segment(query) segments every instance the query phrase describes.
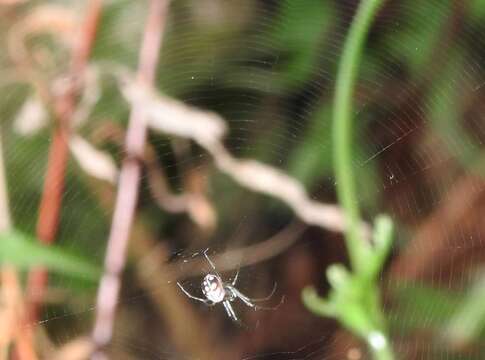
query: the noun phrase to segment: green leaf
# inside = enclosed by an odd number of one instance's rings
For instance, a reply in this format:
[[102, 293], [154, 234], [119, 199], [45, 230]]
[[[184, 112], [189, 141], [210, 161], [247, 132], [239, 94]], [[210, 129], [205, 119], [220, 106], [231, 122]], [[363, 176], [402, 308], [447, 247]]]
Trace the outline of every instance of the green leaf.
[[302, 292], [302, 300], [305, 306], [311, 311], [316, 314], [321, 316], [332, 317], [336, 317], [336, 311], [334, 305], [328, 301], [318, 296], [316, 290], [312, 287], [305, 287]]
[[393, 223], [390, 217], [386, 215], [378, 215], [374, 222], [373, 245], [372, 252], [368, 259], [368, 262], [365, 267], [365, 272], [364, 276], [371, 280], [375, 279], [382, 269], [392, 246], [393, 238]]
[[64, 275], [95, 281], [99, 278], [101, 272], [99, 268], [85, 260], [54, 245], [47, 246], [40, 243], [28, 235], [15, 230], [7, 233], [0, 234], [0, 264], [10, 264], [24, 270], [37, 266], [42, 266], [51, 271]]
[[337, 291], [347, 288], [351, 286], [350, 284], [352, 280], [351, 274], [348, 271], [343, 264], [331, 264], [327, 269], [327, 278], [333, 289]]

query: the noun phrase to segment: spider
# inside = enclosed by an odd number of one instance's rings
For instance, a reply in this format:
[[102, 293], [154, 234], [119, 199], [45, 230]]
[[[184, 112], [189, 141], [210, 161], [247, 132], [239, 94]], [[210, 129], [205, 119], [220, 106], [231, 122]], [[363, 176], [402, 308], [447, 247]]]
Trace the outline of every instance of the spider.
[[221, 276], [216, 269], [214, 264], [207, 254], [208, 248], [202, 253], [210, 265], [214, 273], [210, 273], [205, 276], [201, 284], [202, 292], [205, 297], [204, 299], [190, 294], [178, 281], [177, 284], [187, 297], [201, 302], [208, 306], [213, 306], [219, 303], [222, 303], [229, 318], [238, 324], [240, 322], [231, 304], [234, 300], [239, 299], [246, 305], [256, 310], [275, 310], [284, 301], [284, 297], [282, 297], [281, 302], [275, 307], [265, 307], [254, 304], [256, 302], [269, 300], [275, 292], [276, 288], [276, 282], [271, 293], [267, 296], [263, 298], [255, 299], [250, 298], [242, 293], [235, 287], [239, 273], [239, 268], [231, 282], [224, 282]]

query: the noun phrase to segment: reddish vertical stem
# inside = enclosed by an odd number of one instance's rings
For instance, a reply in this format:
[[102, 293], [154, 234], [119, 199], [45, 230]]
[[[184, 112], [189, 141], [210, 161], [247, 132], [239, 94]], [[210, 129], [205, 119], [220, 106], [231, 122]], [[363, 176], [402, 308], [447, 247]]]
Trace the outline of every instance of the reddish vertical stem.
[[[125, 264], [125, 260], [128, 241], [133, 221], [138, 195], [141, 171], [141, 165], [136, 159], [142, 159], [147, 132], [144, 116], [143, 104], [135, 104], [131, 112], [125, 142], [126, 156], [122, 164], [115, 206], [107, 248], [104, 267], [104, 273], [101, 279], [97, 297], [96, 316], [92, 336], [96, 349], [91, 359], [105, 359], [104, 349], [111, 341], [115, 317], [116, 305], [120, 291], [121, 281], [120, 276]], [[154, 83], [168, 4], [167, 0], [151, 0], [141, 48], [139, 58], [139, 66], [136, 80], [141, 84], [150, 86]]]
[[73, 75], [79, 74], [83, 73], [90, 56], [95, 41], [102, 8], [102, 0], [91, 0], [89, 4], [79, 41], [77, 43], [75, 53], [72, 60], [72, 71]]
[[40, 241], [46, 244], [53, 242], [57, 232], [60, 208], [62, 200], [62, 195], [64, 183], [64, 177], [68, 156], [68, 129], [60, 124], [53, 129], [52, 142], [49, 151], [47, 167], [44, 183], [43, 194], [40, 205], [36, 233]]
[[[81, 85], [78, 80], [82, 78], [95, 38], [96, 31], [100, 16], [102, 4], [102, 0], [91, 0], [88, 5], [86, 18], [81, 30], [80, 38], [73, 51], [71, 68], [69, 76], [72, 80], [71, 85], [67, 91], [54, 101], [55, 126], [53, 130], [52, 141], [49, 150], [48, 160], [36, 231], [37, 236], [42, 243], [49, 244], [54, 241], [57, 233], [65, 179], [65, 175], [68, 159], [68, 144], [70, 129], [70, 119], [75, 110], [77, 96]], [[28, 300], [27, 310], [29, 321], [34, 322], [38, 317], [39, 308], [42, 301], [47, 283], [47, 272], [43, 269], [39, 268], [31, 271], [29, 275], [27, 292]]]
[[[52, 141], [49, 152], [48, 165], [44, 182], [43, 194], [40, 206], [36, 232], [40, 241], [45, 244], [49, 244], [54, 241], [58, 226], [60, 208], [62, 200], [62, 195], [64, 184], [64, 177], [68, 156], [67, 132], [64, 128], [59, 126], [54, 129]], [[28, 321], [32, 323], [36, 321], [47, 283], [47, 273], [45, 269], [41, 268], [35, 268], [29, 273], [27, 295], [27, 307]]]

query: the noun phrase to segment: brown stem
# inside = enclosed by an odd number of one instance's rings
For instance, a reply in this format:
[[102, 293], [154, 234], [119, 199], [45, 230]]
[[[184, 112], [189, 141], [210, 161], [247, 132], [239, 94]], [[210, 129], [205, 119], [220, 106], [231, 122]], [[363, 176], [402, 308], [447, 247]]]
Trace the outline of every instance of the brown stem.
[[[42, 243], [49, 244], [54, 241], [57, 233], [65, 179], [65, 174], [68, 158], [68, 142], [70, 130], [70, 119], [75, 110], [76, 102], [80, 87], [79, 81], [72, 81], [67, 90], [55, 100], [54, 107], [55, 125], [53, 131], [42, 195], [39, 210], [39, 216], [36, 231], [37, 236]], [[73, 52], [71, 68], [69, 76], [72, 80], [81, 79], [84, 72], [95, 37], [96, 30], [101, 11], [102, 0], [91, 0], [88, 5], [87, 13], [78, 44]], [[31, 271], [28, 281], [28, 321], [33, 322], [37, 319], [40, 305], [42, 301], [47, 283], [47, 273], [44, 269], [38, 268]]]
[[[67, 137], [67, 133], [59, 127], [54, 129], [53, 138], [49, 152], [48, 163], [44, 184], [43, 193], [40, 206], [36, 232], [39, 240], [45, 244], [49, 244], [54, 241], [58, 226], [58, 219], [62, 200], [62, 196], [64, 181], [64, 175], [68, 157]], [[29, 273], [27, 289], [27, 305], [28, 321], [33, 323], [37, 319], [47, 283], [47, 273], [45, 269], [41, 268], [35, 268]]]
[[[96, 349], [91, 359], [105, 359], [104, 348], [111, 341], [117, 300], [119, 295], [121, 282], [120, 276], [124, 267], [128, 240], [130, 233], [137, 201], [141, 170], [141, 165], [137, 159], [142, 159], [147, 131], [144, 119], [144, 110], [142, 104], [134, 104], [131, 113], [125, 143], [126, 156], [122, 164], [117, 195], [105, 260], [105, 270], [100, 282], [97, 299], [95, 321], [92, 336]], [[154, 82], [168, 4], [167, 0], [151, 0], [141, 49], [139, 57], [139, 66], [136, 80], [139, 84], [151, 86]]]
[[[266, 260], [274, 257], [286, 250], [296, 241], [306, 228], [306, 225], [295, 221], [276, 234], [269, 238], [258, 243], [241, 248], [229, 250], [221, 254], [211, 256], [213, 262], [220, 273], [251, 265], [260, 263]], [[167, 277], [171, 281], [176, 281], [183, 278], [203, 274], [206, 263], [206, 259], [201, 258], [197, 259], [192, 259], [189, 264], [185, 264], [184, 260], [180, 260], [164, 266], [164, 272], [168, 274]], [[154, 252], [153, 247], [150, 251]]]
[[83, 30], [80, 36], [79, 42], [76, 45], [75, 53], [72, 60], [72, 71], [74, 75], [83, 73], [90, 56], [95, 41], [102, 8], [102, 0], [91, 0], [89, 5], [83, 26]]

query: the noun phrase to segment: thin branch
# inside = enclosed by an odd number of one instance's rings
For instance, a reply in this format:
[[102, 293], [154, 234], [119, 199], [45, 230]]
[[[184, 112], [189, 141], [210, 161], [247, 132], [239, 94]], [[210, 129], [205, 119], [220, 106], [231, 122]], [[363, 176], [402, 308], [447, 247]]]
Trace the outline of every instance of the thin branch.
[[9, 230], [11, 226], [11, 218], [9, 208], [9, 201], [8, 196], [7, 183], [5, 173], [5, 166], [3, 154], [3, 147], [2, 145], [3, 141], [2, 137], [2, 133], [0, 130], [0, 232], [4, 232]]
[[179, 194], [175, 194], [170, 191], [168, 183], [166, 179], [166, 175], [163, 170], [159, 165], [156, 156], [155, 149], [147, 144], [145, 151], [144, 159], [147, 175], [147, 180], [150, 192], [154, 200], [160, 208], [170, 213], [179, 213], [186, 212], [189, 206], [190, 199], [190, 195], [185, 193]]
[[147, 177], [148, 186], [151, 194], [156, 204], [162, 209], [170, 213], [187, 213], [193, 222], [206, 232], [210, 232], [215, 228], [217, 220], [216, 211], [205, 193], [205, 184], [201, 186], [201, 184], [195, 185], [193, 180], [197, 177], [201, 179], [204, 175], [189, 172], [184, 177], [185, 187], [185, 191], [179, 194], [173, 193], [170, 189], [166, 179], [166, 175], [163, 170], [158, 164], [155, 151], [153, 147], [147, 144], [145, 150], [144, 161]]
[[[28, 326], [24, 326], [22, 321], [18, 321], [25, 317], [25, 305], [17, 272], [13, 267], [8, 266], [4, 266], [1, 273], [2, 291], [2, 301], [5, 301], [4, 305], [11, 313], [10, 319], [10, 324], [3, 324], [10, 328], [11, 334], [14, 338], [15, 342], [15, 349], [17, 358], [24, 360], [36, 360], [38, 359], [35, 353], [33, 344], [34, 342], [34, 336], [32, 332], [32, 328]], [[0, 345], [8, 347], [8, 343], [3, 343]]]
[[[175, 193], [171, 190], [167, 181], [165, 172], [159, 165], [154, 147], [148, 141], [145, 145], [144, 155], [142, 159], [145, 167], [147, 183], [150, 192], [156, 204], [165, 211], [171, 213], [187, 213], [191, 220], [206, 232], [210, 232], [215, 228], [217, 220], [215, 209], [206, 195], [206, 185], [202, 179], [205, 177], [199, 172], [188, 172], [184, 177], [185, 189], [183, 193]], [[86, 158], [82, 166], [86, 172], [95, 177], [115, 183], [114, 179], [118, 177], [119, 172], [110, 165], [114, 161], [107, 158], [110, 156], [100, 152], [96, 156], [93, 149], [90, 150], [86, 148], [82, 153], [92, 153], [92, 156]], [[104, 123], [97, 128], [93, 137], [95, 143], [108, 140], [122, 147], [125, 131], [120, 127], [112, 123]], [[71, 149], [81, 165], [82, 160], [81, 147], [77, 149], [78, 155], [73, 147], [73, 141], [71, 140]], [[99, 159], [95, 162], [104, 165], [98, 170], [91, 158], [95, 158]]]
[[[65, 174], [68, 158], [68, 141], [70, 130], [70, 120], [76, 108], [76, 100], [80, 86], [80, 81], [72, 81], [70, 85], [62, 95], [54, 101], [54, 113], [56, 124], [53, 131], [51, 145], [49, 151], [47, 167], [40, 206], [36, 232], [40, 241], [46, 244], [50, 244], [54, 241], [57, 234], [62, 198], [62, 194], [64, 190]], [[82, 78], [94, 40], [97, 26], [100, 17], [102, 0], [91, 0], [88, 6], [86, 18], [79, 41], [72, 55], [72, 62], [69, 76], [72, 80]], [[29, 321], [33, 322], [37, 319], [39, 309], [47, 283], [47, 272], [43, 269], [35, 269], [29, 274], [28, 285], [28, 307]]]
[[[55, 238], [58, 227], [59, 210], [61, 205], [65, 171], [68, 155], [68, 143], [70, 119], [75, 110], [76, 100], [80, 87], [80, 81], [72, 81], [71, 85], [55, 102], [55, 112], [57, 124], [54, 130], [53, 139], [49, 152], [49, 158], [44, 185], [43, 195], [41, 201], [37, 231], [38, 236], [44, 243], [51, 243]], [[87, 63], [91, 48], [94, 42], [95, 34], [100, 15], [102, 0], [91, 0], [88, 6], [86, 20], [82, 27], [83, 31], [72, 56], [72, 61], [70, 79], [82, 79]]]
[[[299, 222], [293, 222], [287, 226], [282, 230], [268, 239], [253, 245], [241, 248], [229, 250], [221, 254], [210, 256], [216, 265], [218, 271], [223, 272], [259, 263], [274, 257], [283, 252], [296, 242], [307, 227], [303, 224]], [[187, 263], [183, 260], [165, 266], [165, 272], [171, 275], [169, 281], [176, 281], [187, 277], [196, 276], [202, 274], [206, 271], [206, 261], [202, 258], [198, 259], [194, 259]]]
[[[132, 104], [143, 103], [148, 124], [154, 130], [182, 138], [192, 139], [208, 152], [215, 159], [215, 164], [219, 170], [229, 176], [239, 184], [253, 191], [268, 195], [278, 199], [285, 203], [298, 215], [300, 219], [311, 225], [315, 225], [331, 231], [341, 232], [346, 230], [346, 220], [345, 215], [339, 206], [321, 203], [313, 200], [301, 183], [281, 170], [254, 160], [237, 159], [227, 150], [223, 143], [223, 137], [228, 131], [225, 120], [216, 113], [201, 110], [178, 101], [158, 94], [152, 89], [126, 80], [130, 77], [122, 68], [118, 73], [121, 90], [127, 101]], [[368, 225], [362, 221], [357, 226], [359, 234], [365, 239], [369, 238], [370, 230]]]
[[[127, 155], [122, 164], [114, 213], [107, 248], [105, 263], [105, 271], [102, 277], [98, 291], [95, 322], [92, 336], [95, 347], [92, 359], [105, 359], [104, 348], [111, 341], [114, 324], [115, 312], [121, 284], [120, 276], [124, 267], [127, 247], [137, 201], [141, 170], [141, 165], [137, 159], [143, 158], [147, 130], [145, 119], [145, 113], [142, 104], [133, 104], [126, 136], [125, 150]], [[140, 55], [137, 82], [144, 85], [152, 85], [154, 81], [168, 5], [168, 1], [162, 0], [151, 0]]]

